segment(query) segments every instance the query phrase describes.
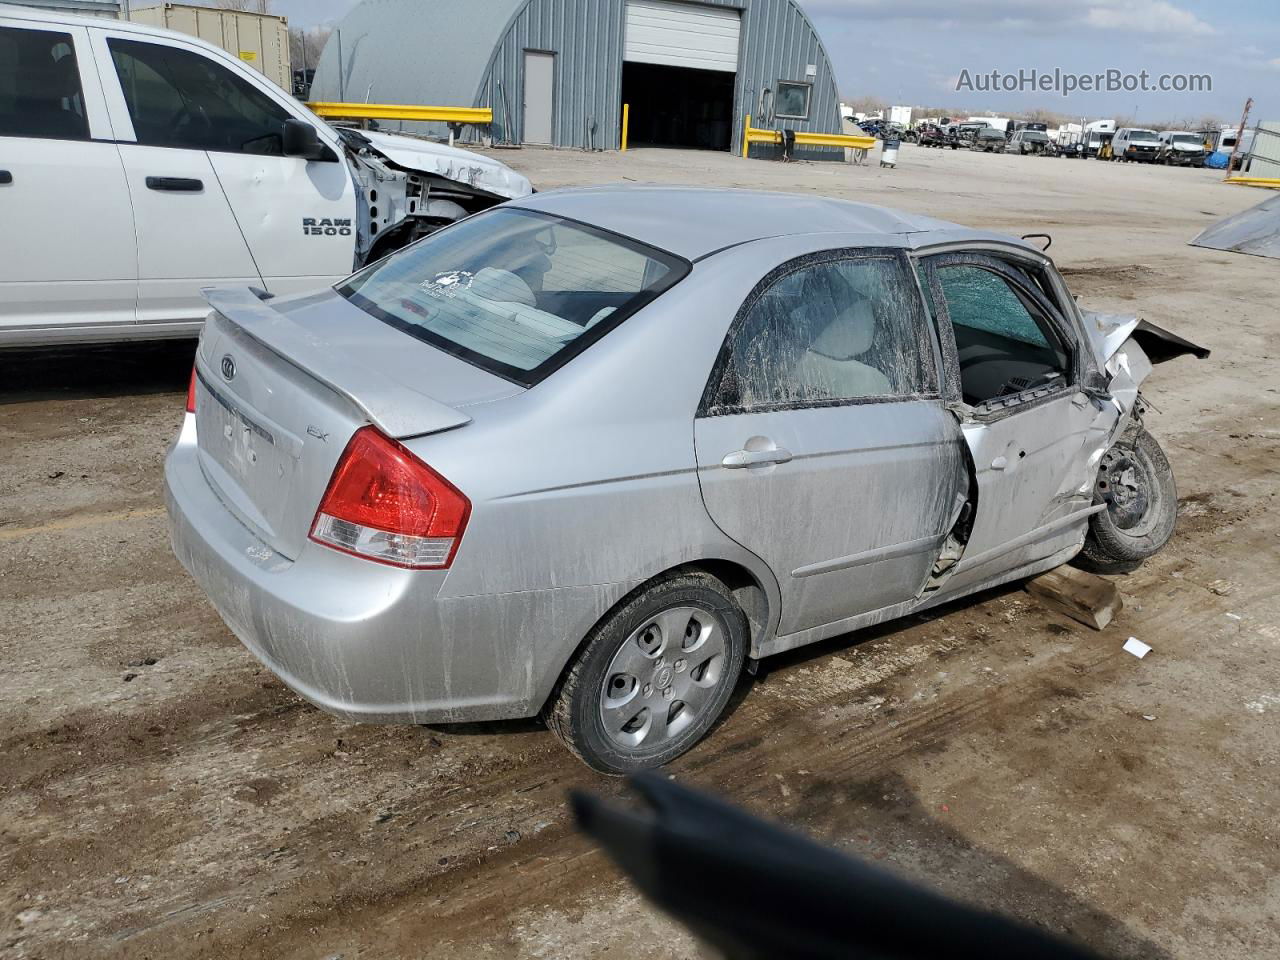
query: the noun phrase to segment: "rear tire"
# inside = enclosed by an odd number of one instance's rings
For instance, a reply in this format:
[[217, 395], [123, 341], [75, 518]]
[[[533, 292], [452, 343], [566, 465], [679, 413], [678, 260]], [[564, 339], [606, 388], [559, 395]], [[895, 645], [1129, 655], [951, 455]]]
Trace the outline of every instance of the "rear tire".
[[746, 656], [749, 633], [745, 615], [723, 583], [707, 574], [690, 573], [659, 581], [641, 591], [597, 625], [565, 671], [542, 714], [545, 722], [570, 750], [592, 769], [608, 775], [621, 775], [666, 764], [692, 748], [714, 724], [731, 698]]
[[1126, 573], [1136, 569], [1168, 543], [1176, 527], [1177, 499], [1174, 477], [1167, 458], [1156, 440], [1140, 425], [1135, 423], [1126, 429], [1118, 441], [1104, 454], [1095, 484], [1094, 504], [1106, 504], [1106, 509], [1091, 516], [1083, 548], [1073, 562], [1082, 568], [1100, 573]]

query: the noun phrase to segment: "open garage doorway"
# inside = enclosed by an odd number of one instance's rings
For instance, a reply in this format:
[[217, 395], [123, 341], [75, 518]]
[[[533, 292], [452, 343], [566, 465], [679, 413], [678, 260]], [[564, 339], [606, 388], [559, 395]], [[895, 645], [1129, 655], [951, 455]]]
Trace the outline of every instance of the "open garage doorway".
[[695, 148], [727, 151], [731, 147], [733, 103], [736, 74], [720, 71], [631, 62], [623, 64], [622, 81], [622, 102], [630, 105], [629, 143], [638, 146], [644, 145]]

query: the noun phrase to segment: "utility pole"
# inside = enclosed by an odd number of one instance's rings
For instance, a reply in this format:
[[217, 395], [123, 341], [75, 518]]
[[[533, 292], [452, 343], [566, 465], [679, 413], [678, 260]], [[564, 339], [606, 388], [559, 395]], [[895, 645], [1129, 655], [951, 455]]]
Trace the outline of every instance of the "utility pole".
[[1240, 148], [1249, 113], [1253, 105], [1253, 98], [1248, 98], [1246, 102], [1237, 133], [1236, 139], [1229, 157], [1224, 180], [1228, 179], [1232, 176], [1235, 158]]

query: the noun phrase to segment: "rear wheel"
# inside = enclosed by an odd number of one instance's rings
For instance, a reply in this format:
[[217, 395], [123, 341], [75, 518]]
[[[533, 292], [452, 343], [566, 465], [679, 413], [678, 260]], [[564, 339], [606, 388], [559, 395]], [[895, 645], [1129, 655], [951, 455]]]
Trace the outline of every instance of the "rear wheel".
[[1120, 573], [1132, 571], [1157, 552], [1171, 539], [1176, 523], [1177, 501], [1175, 482], [1168, 460], [1157, 442], [1141, 425], [1133, 424], [1103, 456], [1095, 483], [1094, 504], [1106, 504], [1106, 509], [1092, 516], [1084, 545], [1076, 560], [1078, 566], [1101, 573]]
[[705, 574], [687, 574], [658, 582], [645, 589], [600, 623], [566, 670], [542, 715], [550, 728], [586, 764], [601, 773], [619, 775], [661, 765], [683, 754], [698, 742], [723, 711], [736, 685], [747, 650], [748, 630], [745, 615], [723, 583]]

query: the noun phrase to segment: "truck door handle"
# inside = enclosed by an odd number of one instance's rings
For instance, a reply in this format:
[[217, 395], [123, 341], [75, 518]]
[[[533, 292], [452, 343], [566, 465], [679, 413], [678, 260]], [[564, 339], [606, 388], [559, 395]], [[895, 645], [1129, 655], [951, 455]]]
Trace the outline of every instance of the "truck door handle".
[[0, 170], [0, 185], [9, 184], [13, 183], [13, 176], [11, 172], [7, 170]]
[[782, 464], [790, 461], [794, 458], [789, 451], [783, 448], [776, 448], [769, 450], [740, 450], [727, 454], [722, 460], [722, 466], [731, 469], [739, 469], [761, 464]]
[[149, 189], [160, 191], [185, 192], [199, 192], [203, 190], [203, 184], [201, 180], [192, 178], [172, 177], [159, 177], [147, 176], [145, 182]]

